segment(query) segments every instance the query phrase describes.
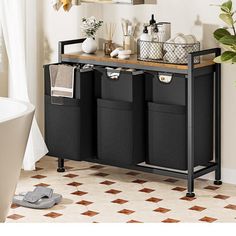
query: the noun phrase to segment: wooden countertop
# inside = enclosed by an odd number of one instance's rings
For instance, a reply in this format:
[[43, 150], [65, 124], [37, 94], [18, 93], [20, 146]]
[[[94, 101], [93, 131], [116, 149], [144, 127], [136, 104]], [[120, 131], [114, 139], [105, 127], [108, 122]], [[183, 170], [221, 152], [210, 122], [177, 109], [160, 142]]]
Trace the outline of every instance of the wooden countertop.
[[[188, 69], [188, 65], [184, 65], [170, 64], [153, 62], [149, 62], [137, 60], [137, 55], [131, 55], [130, 59], [126, 60], [121, 60], [116, 58], [112, 58], [109, 56], [105, 56], [103, 51], [99, 50], [94, 54], [87, 54], [82, 52], [78, 52], [67, 54], [62, 54], [62, 60], [65, 61], [71, 60], [71, 61], [75, 60], [88, 63], [91, 61], [91, 64], [95, 62], [106, 63], [110, 63], [115, 64], [118, 68], [120, 64], [122, 66], [126, 63], [128, 68], [131, 65], [139, 67], [145, 66], [144, 67], [156, 67], [175, 70], [181, 70], [185, 71]], [[194, 68], [200, 68], [213, 65], [215, 64], [212, 59], [207, 59], [209, 60], [201, 60], [201, 63], [194, 66]]]

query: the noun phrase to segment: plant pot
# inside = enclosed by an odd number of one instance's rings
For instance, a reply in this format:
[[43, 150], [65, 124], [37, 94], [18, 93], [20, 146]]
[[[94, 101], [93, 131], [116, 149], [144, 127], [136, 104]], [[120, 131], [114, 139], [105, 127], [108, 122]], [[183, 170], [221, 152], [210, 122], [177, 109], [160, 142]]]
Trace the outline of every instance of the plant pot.
[[96, 39], [94, 39], [91, 37], [87, 38], [82, 44], [82, 51], [88, 54], [91, 54], [96, 52], [97, 48], [97, 44], [95, 40]]

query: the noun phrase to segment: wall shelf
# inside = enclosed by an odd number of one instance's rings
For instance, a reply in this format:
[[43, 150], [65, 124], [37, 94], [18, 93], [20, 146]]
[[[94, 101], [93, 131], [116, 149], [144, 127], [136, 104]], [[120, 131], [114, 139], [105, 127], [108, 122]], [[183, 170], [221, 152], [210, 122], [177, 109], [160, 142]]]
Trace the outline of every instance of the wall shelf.
[[144, 0], [83, 0], [80, 2], [85, 3], [91, 3], [108, 4], [120, 4], [133, 5], [150, 4], [155, 4], [158, 2], [155, 0], [146, 0], [148, 1]]

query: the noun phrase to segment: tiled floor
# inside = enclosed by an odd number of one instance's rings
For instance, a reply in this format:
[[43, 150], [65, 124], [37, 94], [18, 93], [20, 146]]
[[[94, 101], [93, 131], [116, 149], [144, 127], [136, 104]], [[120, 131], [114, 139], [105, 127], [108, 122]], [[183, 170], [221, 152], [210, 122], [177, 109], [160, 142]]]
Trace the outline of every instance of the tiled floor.
[[186, 181], [146, 173], [127, 170], [114, 167], [98, 165], [92, 163], [67, 161], [65, 163], [67, 170], [65, 173], [56, 173], [57, 164], [56, 159], [45, 157], [37, 165], [37, 171], [27, 172], [22, 171], [20, 181], [17, 187], [16, 194], [20, 192], [30, 191], [36, 186], [48, 186], [54, 189], [55, 192], [63, 195], [63, 201], [59, 204], [48, 210], [34, 210], [12, 205], [10, 212], [6, 222], [127, 222], [131, 223], [148, 222], [165, 222], [169, 223], [176, 222], [236, 222], [236, 186], [228, 184], [224, 184], [221, 186], [213, 186], [211, 181], [201, 180], [197, 180], [195, 186], [196, 197], [192, 199], [185, 197]]

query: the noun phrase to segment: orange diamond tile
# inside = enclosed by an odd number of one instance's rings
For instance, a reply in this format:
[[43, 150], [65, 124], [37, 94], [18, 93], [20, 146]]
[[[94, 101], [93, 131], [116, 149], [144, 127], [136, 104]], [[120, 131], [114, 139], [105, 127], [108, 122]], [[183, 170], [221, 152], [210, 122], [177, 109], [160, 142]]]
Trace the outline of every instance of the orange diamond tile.
[[82, 183], [74, 182], [70, 182], [72, 183], [68, 183], [67, 185], [77, 187], [81, 185], [82, 185]]
[[131, 220], [126, 223], [144, 223], [136, 220], [135, 220]]
[[72, 174], [66, 174], [68, 175], [63, 175], [63, 177], [72, 178], [78, 177], [80, 175]]
[[152, 197], [148, 199], [145, 200], [149, 202], [157, 203], [163, 200], [164, 199], [154, 198], [156, 197]]
[[164, 223], [177, 223], [181, 221], [174, 219], [168, 218], [162, 221]]
[[36, 176], [32, 176], [31, 178], [40, 179], [46, 178], [46, 176], [42, 175], [34, 175]]
[[188, 209], [191, 210], [192, 210], [200, 212], [206, 209], [206, 208], [199, 206], [194, 206]]
[[215, 190], [219, 189], [219, 187], [213, 186], [209, 186], [211, 185], [208, 186], [203, 188], [206, 189], [211, 190]]
[[191, 201], [195, 200], [197, 198], [193, 197], [185, 197], [187, 196], [180, 198], [180, 200]]
[[131, 172], [126, 173], [126, 175], [136, 176], [140, 174], [139, 173], [131, 171]]
[[170, 211], [170, 209], [160, 207], [154, 210], [156, 212], [162, 213], [166, 213]]
[[94, 165], [89, 168], [94, 169], [101, 169], [105, 167], [101, 165], [100, 165]]
[[216, 218], [208, 217], [206, 216], [200, 219], [199, 220], [199, 221], [211, 223], [217, 220]]
[[169, 178], [164, 180], [166, 182], [172, 183], [176, 183], [178, 180], [177, 179]]
[[109, 175], [109, 174], [104, 173], [100, 172], [98, 173], [93, 174], [94, 176], [105, 177]]
[[154, 190], [154, 189], [144, 188], [138, 191], [146, 193], [150, 193], [156, 190]]
[[234, 210], [236, 210], [236, 205], [230, 204], [226, 206], [223, 208]]
[[47, 187], [51, 185], [44, 183], [40, 183], [33, 186], [40, 187], [38, 186], [43, 187]]
[[63, 215], [55, 212], [51, 212], [49, 213], [43, 216], [46, 216], [44, 217], [56, 218], [61, 216]]
[[109, 186], [110, 185], [114, 184], [115, 182], [110, 181], [106, 180], [107, 181], [100, 182], [100, 184], [107, 185]]
[[129, 215], [135, 212], [135, 211], [127, 209], [124, 209], [119, 211], [117, 212], [121, 214]]
[[139, 179], [137, 179], [131, 182], [141, 184], [143, 184], [147, 182], [147, 181]]
[[88, 193], [86, 192], [81, 191], [77, 191], [72, 193], [71, 194], [79, 196], [82, 196]]
[[113, 200], [112, 203], [120, 204], [124, 204], [128, 202], [127, 200], [121, 199], [115, 199], [117, 200]]
[[20, 205], [12, 203], [11, 205], [11, 209], [15, 209], [20, 207]]
[[213, 197], [217, 199], [225, 200], [229, 198], [230, 198], [230, 196], [222, 195], [217, 195]]
[[18, 214], [11, 214], [13, 215], [9, 215], [7, 218], [14, 220], [18, 220], [24, 217], [26, 217]]
[[182, 192], [186, 190], [186, 188], [180, 187], [176, 187], [171, 190]]
[[75, 203], [78, 204], [82, 205], [87, 206], [91, 204], [93, 204], [93, 202], [88, 201], [84, 200], [82, 200], [78, 202]]
[[113, 189], [111, 189], [107, 191], [104, 193], [115, 194], [121, 193], [121, 191]]
[[87, 211], [83, 213], [80, 214], [87, 216], [92, 217], [100, 213], [92, 211]]

